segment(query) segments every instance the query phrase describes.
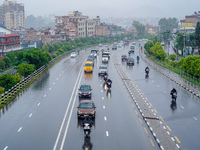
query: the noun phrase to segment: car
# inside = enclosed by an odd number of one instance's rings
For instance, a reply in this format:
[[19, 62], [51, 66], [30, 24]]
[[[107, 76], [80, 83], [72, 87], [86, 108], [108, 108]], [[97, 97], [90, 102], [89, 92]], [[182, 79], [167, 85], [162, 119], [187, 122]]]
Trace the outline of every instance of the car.
[[86, 58], [88, 59], [85, 61], [92, 62], [93, 63], [93, 67], [94, 67], [94, 59], [90, 58]]
[[108, 63], [109, 58], [108, 55], [103, 55], [102, 58], [102, 63]]
[[93, 54], [92, 54], [91, 54], [87, 57], [93, 59], [94, 61], [95, 57]]
[[97, 55], [98, 51], [96, 50], [91, 50], [91, 55], [94, 55], [92, 56], [97, 57]]
[[130, 56], [127, 60], [127, 65], [134, 65], [134, 59], [131, 57]]
[[85, 118], [86, 115], [89, 115], [90, 118], [95, 119], [96, 112], [95, 109], [96, 107], [93, 101], [91, 100], [82, 100], [77, 107], [78, 109], [77, 114], [78, 118]]
[[89, 61], [86, 61], [84, 67], [84, 72], [86, 73], [87, 72], [91, 72], [92, 74], [93, 70], [93, 65], [94, 67], [93, 62]]
[[110, 45], [105, 45], [106, 48], [110, 47], [108, 46]]
[[107, 57], [110, 58], [110, 52], [108, 51], [104, 51], [102, 54], [102, 56], [105, 55], [109, 56]]
[[130, 53], [134, 53], [135, 48], [136, 47], [132, 45], [131, 47], [130, 45], [130, 50], [129, 51]]
[[132, 42], [132, 45], [136, 45], [136, 42]]
[[127, 55], [122, 55], [121, 58], [122, 62], [124, 60], [127, 60]]
[[89, 85], [81, 85], [79, 89], [79, 98], [87, 97], [91, 98], [92, 92], [91, 86]]
[[101, 65], [100, 64], [99, 69], [98, 75], [101, 76], [99, 75], [104, 75], [106, 71], [106, 74], [108, 72], [107, 67], [106, 65]]
[[77, 53], [76, 52], [72, 52], [70, 56], [71, 58], [75, 58], [77, 55]]
[[103, 45], [101, 44], [99, 44], [99, 47], [103, 47]]
[[112, 48], [112, 50], [117, 50], [117, 45], [113, 45]]
[[118, 44], [118, 48], [121, 48], [122, 47], [121, 44]]

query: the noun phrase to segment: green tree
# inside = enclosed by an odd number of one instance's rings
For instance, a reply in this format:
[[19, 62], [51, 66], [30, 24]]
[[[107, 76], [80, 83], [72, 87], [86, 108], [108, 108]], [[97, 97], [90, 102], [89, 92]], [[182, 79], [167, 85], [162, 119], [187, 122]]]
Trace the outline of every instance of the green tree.
[[0, 86], [4, 88], [6, 91], [13, 87], [16, 83], [15, 78], [13, 76], [9, 74], [4, 74], [6, 75], [0, 76]]
[[26, 77], [35, 71], [35, 66], [32, 64], [23, 63], [19, 65], [18, 66], [18, 71], [20, 74], [21, 75], [25, 77]]
[[145, 44], [144, 48], [147, 50], [148, 53], [153, 53], [149, 50], [154, 46], [153, 42], [149, 41]]
[[170, 54], [168, 58], [169, 60], [174, 61], [176, 60], [176, 55], [174, 54]]
[[4, 61], [5, 60], [0, 60], [0, 69], [4, 69], [6, 64]]
[[4, 88], [0, 86], [0, 94], [3, 94], [4, 92]]
[[1, 59], [5, 62], [5, 67], [10, 67], [11, 63], [11, 59], [10, 61], [9, 57], [5, 56]]
[[163, 49], [162, 45], [158, 42], [150, 49], [150, 50], [157, 59], [161, 60], [165, 60], [167, 56], [164, 50]]
[[145, 34], [145, 26], [140, 23], [139, 22], [134, 20], [132, 24], [132, 26], [134, 26], [135, 27], [137, 31], [137, 35], [143, 37]]
[[15, 80], [17, 83], [21, 81], [21, 78], [19, 74], [17, 72], [14, 76]]

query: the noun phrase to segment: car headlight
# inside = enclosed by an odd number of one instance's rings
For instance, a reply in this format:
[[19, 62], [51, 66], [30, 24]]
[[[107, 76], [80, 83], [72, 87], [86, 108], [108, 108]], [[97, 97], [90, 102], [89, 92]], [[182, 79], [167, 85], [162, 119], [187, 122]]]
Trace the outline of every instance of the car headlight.
[[78, 114], [82, 114], [82, 112], [78, 110]]
[[91, 90], [90, 92], [87, 93], [90, 94], [91, 94]]

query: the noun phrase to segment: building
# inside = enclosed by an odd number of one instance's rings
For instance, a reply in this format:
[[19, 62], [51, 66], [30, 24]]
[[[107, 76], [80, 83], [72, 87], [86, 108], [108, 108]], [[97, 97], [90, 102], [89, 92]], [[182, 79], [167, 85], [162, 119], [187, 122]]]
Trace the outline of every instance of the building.
[[106, 26], [105, 24], [101, 23], [100, 25], [96, 25], [96, 36], [99, 37], [110, 36], [110, 31]]
[[27, 30], [26, 28], [16, 28], [12, 29], [12, 34], [15, 34], [20, 35], [20, 40], [22, 41], [26, 38]]
[[197, 22], [200, 22], [200, 11], [197, 12], [193, 12], [195, 13], [189, 16], [185, 16], [185, 19], [184, 20], [180, 20], [181, 26], [181, 28], [190, 27], [196, 27]]
[[5, 34], [11, 34], [11, 30], [8, 30], [5, 26], [1, 25], [0, 26], [0, 35]]
[[38, 33], [39, 32], [34, 29], [34, 28], [30, 28], [27, 32], [26, 34], [26, 38], [23, 40], [26, 42], [35, 42], [40, 40], [40, 34]]
[[19, 4], [15, 1], [6, 1], [8, 0], [4, 1], [2, 5], [0, 7], [0, 24], [5, 26], [9, 29], [18, 28], [22, 28], [20, 27], [24, 28], [25, 20], [24, 8], [23, 4]]
[[147, 24], [145, 27], [145, 32], [149, 34], [156, 35], [158, 34], [159, 28], [156, 26]]
[[9, 52], [22, 50], [22, 48], [20, 42], [20, 37], [19, 35], [11, 34], [2, 34], [4, 35], [0, 35], [0, 49], [1, 57], [7, 53]]
[[86, 22], [86, 36], [95, 36], [95, 31], [96, 21], [92, 19], [87, 19]]

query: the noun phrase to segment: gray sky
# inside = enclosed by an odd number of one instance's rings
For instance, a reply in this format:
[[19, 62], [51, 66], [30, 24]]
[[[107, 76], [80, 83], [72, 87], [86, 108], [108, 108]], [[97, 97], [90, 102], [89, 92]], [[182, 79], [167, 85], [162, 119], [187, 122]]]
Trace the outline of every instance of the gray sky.
[[[191, 1], [185, 0], [15, 0], [19, 3], [23, 3], [25, 7], [26, 16], [32, 14], [35, 16], [44, 16], [49, 14], [62, 15], [67, 15], [67, 12], [77, 10], [83, 12], [83, 15], [87, 15], [91, 18], [96, 16], [105, 17], [109, 17], [113, 16], [118, 17], [173, 17], [184, 18], [185, 15], [190, 15], [194, 13], [194, 11], [200, 11], [200, 0], [189, 0]], [[0, 4], [3, 4], [1, 0]]]

